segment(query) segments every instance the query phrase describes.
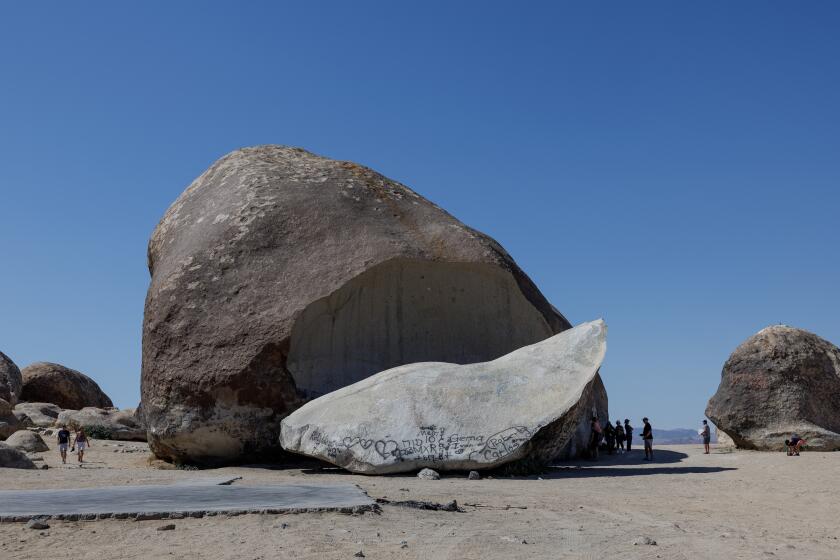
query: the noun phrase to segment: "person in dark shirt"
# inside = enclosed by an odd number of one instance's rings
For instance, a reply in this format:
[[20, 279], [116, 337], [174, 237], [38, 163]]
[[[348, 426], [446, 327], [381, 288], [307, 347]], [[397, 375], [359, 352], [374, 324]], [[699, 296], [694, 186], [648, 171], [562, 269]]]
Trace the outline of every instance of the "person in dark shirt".
[[616, 442], [617, 452], [621, 453], [625, 451], [624, 450], [625, 432], [620, 420], [617, 420], [615, 426]]
[[644, 444], [645, 460], [652, 461], [653, 459], [653, 453], [652, 444], [653, 442], [652, 427], [647, 417], [643, 418], [644, 425], [642, 435], [643, 440]]
[[62, 463], [66, 464], [67, 452], [69, 446], [69, 442], [71, 435], [70, 431], [67, 429], [66, 425], [62, 425], [60, 429], [57, 434], [57, 441]]
[[625, 419], [624, 424], [626, 451], [628, 454], [631, 450], [633, 429], [629, 422], [629, 419]]
[[608, 455], [612, 455], [615, 448], [615, 432], [614, 428], [608, 420], [604, 427], [604, 437], [606, 441]]
[[704, 454], [710, 454], [710, 443], [711, 435], [710, 428], [708, 424], [707, 420], [703, 419], [700, 434], [701, 438], [702, 436], [704, 447]]

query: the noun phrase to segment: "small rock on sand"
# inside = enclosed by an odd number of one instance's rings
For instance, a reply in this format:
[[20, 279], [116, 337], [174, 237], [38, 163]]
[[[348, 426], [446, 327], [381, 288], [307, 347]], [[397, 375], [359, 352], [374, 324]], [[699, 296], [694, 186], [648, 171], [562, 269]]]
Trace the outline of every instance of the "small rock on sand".
[[27, 528], [37, 530], [42, 530], [49, 529], [50, 525], [42, 518], [33, 518], [28, 521], [26, 525]]
[[645, 545], [656, 546], [658, 542], [646, 536], [640, 536], [635, 539], [633, 543], [635, 545]]
[[168, 531], [173, 530], [176, 528], [175, 524], [168, 524], [157, 528], [158, 531]]
[[482, 478], [481, 477], [478, 471], [469, 471], [468, 478], [468, 480], [479, 480]]
[[436, 471], [428, 468], [424, 468], [418, 472], [417, 477], [421, 479], [428, 480], [440, 480], [440, 474]]

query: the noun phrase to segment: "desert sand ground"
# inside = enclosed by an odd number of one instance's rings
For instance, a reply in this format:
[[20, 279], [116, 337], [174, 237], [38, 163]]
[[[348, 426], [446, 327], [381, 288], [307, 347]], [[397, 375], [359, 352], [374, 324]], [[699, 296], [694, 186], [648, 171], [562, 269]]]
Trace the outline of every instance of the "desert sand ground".
[[[23, 523], [0, 523], [0, 559], [204, 559], [354, 559], [360, 551], [370, 559], [468, 559], [509, 558], [642, 559], [840, 558], [840, 488], [837, 484], [840, 453], [805, 453], [797, 458], [778, 453], [715, 450], [704, 456], [700, 445], [669, 446], [658, 449], [655, 463], [642, 462], [640, 450], [595, 462], [568, 462], [537, 476], [511, 478], [498, 475], [470, 482], [463, 473], [446, 475], [441, 481], [425, 481], [412, 476], [365, 477], [322, 468], [235, 467], [197, 471], [177, 470], [150, 459], [145, 444], [94, 441], [83, 469], [73, 461], [63, 467], [54, 450], [40, 454], [51, 469], [34, 471], [0, 469], [0, 489], [73, 488], [113, 485], [164, 483], [200, 477], [243, 476], [236, 484], [347, 482], [359, 484], [370, 496], [447, 502], [456, 499], [465, 513], [428, 511], [385, 505], [381, 513], [347, 514], [337, 513], [223, 516], [171, 521], [108, 520], [75, 522], [50, 521], [49, 530], [28, 530]], [[157, 527], [175, 522], [175, 530], [160, 532]], [[658, 544], [633, 544], [644, 537]]]

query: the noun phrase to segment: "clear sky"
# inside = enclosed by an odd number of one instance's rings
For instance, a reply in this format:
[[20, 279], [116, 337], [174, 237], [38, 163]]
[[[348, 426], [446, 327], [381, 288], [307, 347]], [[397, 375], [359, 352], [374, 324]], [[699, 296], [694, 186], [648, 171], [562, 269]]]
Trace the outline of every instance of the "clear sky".
[[296, 145], [330, 157], [360, 162], [410, 186], [468, 224], [498, 238], [551, 301], [575, 324], [603, 316], [610, 327], [608, 356], [602, 369], [614, 417], [649, 415], [658, 427], [695, 426], [718, 383], [722, 364], [740, 342], [766, 325], [781, 322], [808, 329], [838, 344], [840, 338], [840, 4], [834, 2], [382, 2], [0, 2], [0, 348], [22, 367], [39, 359], [59, 362], [92, 375], [119, 406], [135, 406], [139, 398], [141, 323], [147, 285], [146, 243], [162, 214], [194, 177], [231, 149], [264, 143]]

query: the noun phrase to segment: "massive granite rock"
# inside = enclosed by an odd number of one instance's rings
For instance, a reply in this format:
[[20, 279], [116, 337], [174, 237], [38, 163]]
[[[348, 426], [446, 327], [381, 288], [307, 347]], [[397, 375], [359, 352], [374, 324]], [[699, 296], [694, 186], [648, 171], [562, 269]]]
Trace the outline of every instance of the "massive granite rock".
[[146, 441], [146, 429], [135, 415], [135, 409], [103, 409], [90, 407], [79, 410], [65, 410], [59, 414], [56, 423], [58, 425], [66, 425], [73, 429], [84, 428], [89, 435], [98, 439], [104, 439], [130, 441]]
[[16, 448], [10, 446], [4, 443], [0, 442], [0, 468], [34, 469], [36, 469], [35, 465], [29, 457], [22, 451]]
[[22, 378], [20, 370], [14, 362], [7, 356], [0, 351], [0, 398], [8, 402], [11, 406], [15, 405], [20, 396], [22, 385]]
[[579, 426], [580, 408], [587, 408], [606, 349], [606, 327], [601, 320], [583, 324], [543, 341], [517, 350], [490, 362], [465, 365], [429, 362], [405, 365], [380, 373], [307, 403], [282, 421], [281, 442], [284, 449], [325, 460], [354, 472], [376, 474], [411, 471], [426, 467], [438, 470], [490, 469], [516, 460], [538, 467], [558, 456]]
[[326, 159], [300, 149], [275, 146], [240, 149], [222, 158], [192, 183], [172, 205], [151, 236], [147, 256], [152, 279], [146, 299], [143, 336], [142, 403], [151, 448], [157, 456], [173, 460], [212, 463], [229, 462], [275, 450], [281, 419], [305, 402], [397, 365], [428, 360], [462, 363], [486, 361], [558, 333], [570, 326], [497, 242], [467, 226], [405, 186], [357, 164]]
[[80, 409], [86, 407], [113, 407], [112, 401], [91, 378], [80, 372], [66, 367], [62, 365], [48, 362], [36, 362], [22, 369], [23, 385], [21, 399], [27, 401], [52, 403], [63, 409]]
[[808, 441], [809, 448], [823, 450], [840, 450], [840, 348], [810, 332], [779, 324], [763, 329], [740, 345], [729, 358], [723, 368], [720, 386], [708, 403], [706, 414], [720, 430], [728, 435], [739, 448], [777, 450], [784, 448], [784, 440], [797, 433]]

